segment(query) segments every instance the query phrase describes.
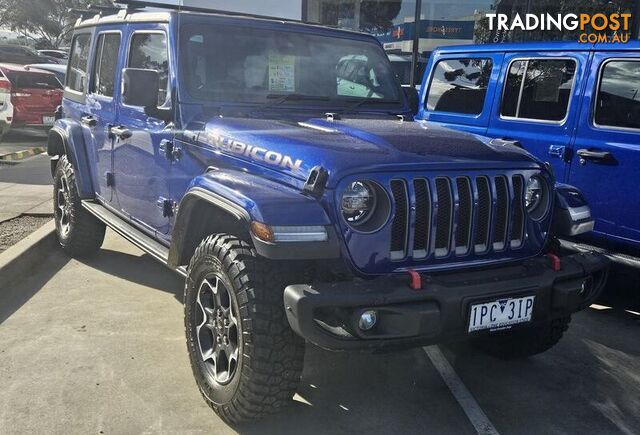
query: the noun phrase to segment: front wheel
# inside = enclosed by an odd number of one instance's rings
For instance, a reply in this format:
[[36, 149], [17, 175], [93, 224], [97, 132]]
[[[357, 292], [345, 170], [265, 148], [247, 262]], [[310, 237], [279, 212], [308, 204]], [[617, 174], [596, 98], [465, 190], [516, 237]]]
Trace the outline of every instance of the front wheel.
[[551, 320], [538, 326], [502, 332], [495, 335], [477, 339], [473, 342], [479, 349], [492, 356], [502, 359], [516, 359], [525, 358], [542, 353], [550, 349], [558, 343], [567, 329], [571, 320], [571, 316], [567, 316]]
[[303, 366], [304, 344], [289, 327], [283, 307], [283, 290], [287, 280], [277, 267], [269, 267], [246, 242], [229, 235], [217, 235], [206, 238], [196, 250], [190, 263], [184, 298], [186, 339], [191, 365], [196, 382], [205, 400], [219, 416], [229, 423], [237, 423], [272, 413], [289, 403], [296, 390]]

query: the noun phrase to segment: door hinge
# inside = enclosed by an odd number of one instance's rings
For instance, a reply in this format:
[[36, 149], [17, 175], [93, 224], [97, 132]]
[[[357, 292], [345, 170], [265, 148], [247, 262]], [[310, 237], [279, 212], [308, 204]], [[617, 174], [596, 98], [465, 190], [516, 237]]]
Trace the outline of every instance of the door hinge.
[[111, 172], [107, 172], [105, 173], [106, 183], [107, 187], [113, 187], [115, 184], [115, 177], [113, 173]]
[[162, 209], [163, 217], [170, 217], [174, 216], [177, 211], [177, 203], [173, 200], [160, 197], [157, 202], [157, 206]]
[[167, 139], [163, 139], [160, 143], [160, 151], [168, 161], [177, 161], [181, 159], [182, 155], [182, 149], [178, 146], [172, 141]]

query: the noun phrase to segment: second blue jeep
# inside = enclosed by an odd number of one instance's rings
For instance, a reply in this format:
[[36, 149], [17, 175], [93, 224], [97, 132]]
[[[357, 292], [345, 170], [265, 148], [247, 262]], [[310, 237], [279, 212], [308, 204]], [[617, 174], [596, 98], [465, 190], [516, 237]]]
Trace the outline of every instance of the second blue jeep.
[[588, 253], [559, 257], [555, 240], [559, 235], [584, 233], [593, 226], [588, 206], [575, 188], [557, 184], [547, 166], [512, 144], [413, 121], [407, 99], [380, 44], [371, 36], [294, 22], [228, 14], [181, 11], [144, 12], [131, 8], [105, 13], [105, 8], [76, 23], [63, 103], [48, 142], [54, 177], [55, 214], [58, 242], [67, 253], [80, 256], [98, 252], [108, 226], [187, 279], [184, 292], [186, 344], [194, 376], [206, 402], [226, 421], [237, 422], [275, 411], [292, 399], [302, 372], [305, 340], [331, 350], [394, 348], [469, 339], [493, 355], [506, 358], [523, 357], [545, 351], [560, 341], [573, 313], [589, 305], [600, 292], [607, 273], [607, 260], [599, 254]]

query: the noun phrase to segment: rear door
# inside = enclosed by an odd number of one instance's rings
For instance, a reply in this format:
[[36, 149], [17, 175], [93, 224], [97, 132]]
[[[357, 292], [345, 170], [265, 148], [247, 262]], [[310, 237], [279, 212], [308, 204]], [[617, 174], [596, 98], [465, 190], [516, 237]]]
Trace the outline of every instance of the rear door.
[[503, 55], [499, 53], [474, 53], [464, 54], [457, 53], [440, 55], [436, 54], [430, 62], [428, 69], [430, 74], [423, 85], [425, 91], [418, 117], [422, 119], [440, 123], [449, 127], [478, 134], [485, 134], [488, 126], [492, 104]]
[[96, 193], [104, 204], [110, 204], [113, 200], [111, 181], [113, 176], [112, 161], [112, 154], [113, 140], [108, 132], [116, 120], [118, 107], [117, 102], [116, 85], [119, 81], [120, 72], [117, 66], [121, 48], [122, 33], [115, 29], [102, 29], [96, 33], [89, 88], [86, 97], [86, 101], [81, 118], [87, 149], [94, 166], [92, 171], [96, 188]]
[[584, 84], [584, 78], [589, 58], [588, 52], [524, 52], [522, 53], [507, 53], [504, 58], [501, 74], [501, 88], [496, 96], [488, 136], [493, 137], [520, 141], [527, 150], [542, 161], [551, 163], [557, 180], [563, 180], [568, 166], [569, 149], [573, 136], [580, 106], [580, 91]]
[[603, 239], [607, 237], [614, 241], [640, 248], [640, 219], [637, 206], [640, 202], [640, 189], [638, 185], [640, 178], [640, 54], [629, 51], [617, 53], [595, 53], [580, 117], [568, 182], [575, 185], [583, 191], [596, 219], [595, 234]]

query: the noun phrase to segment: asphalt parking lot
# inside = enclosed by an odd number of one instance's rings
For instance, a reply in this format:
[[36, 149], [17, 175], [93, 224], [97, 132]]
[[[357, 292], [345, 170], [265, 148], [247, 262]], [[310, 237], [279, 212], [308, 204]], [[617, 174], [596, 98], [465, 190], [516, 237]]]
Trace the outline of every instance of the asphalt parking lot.
[[[640, 426], [640, 318], [637, 293], [625, 294], [626, 278], [610, 286], [611, 295], [589, 310], [576, 315], [567, 334], [558, 346], [545, 354], [520, 362], [504, 362], [482, 355], [465, 343], [389, 354], [331, 353], [309, 346], [301, 386], [291, 406], [281, 414], [252, 424], [229, 428], [202, 401], [192, 378], [183, 337], [181, 279], [111, 232], [97, 258], [83, 262], [68, 258], [60, 251], [53, 251], [34, 273], [12, 285], [0, 285], [0, 433], [76, 433], [80, 434], [145, 433], [240, 433], [245, 434], [332, 433], [399, 433], [475, 434], [479, 415], [488, 421], [485, 433], [519, 434], [637, 433]], [[434, 364], [433, 355], [443, 355], [453, 378], [447, 378]]]

